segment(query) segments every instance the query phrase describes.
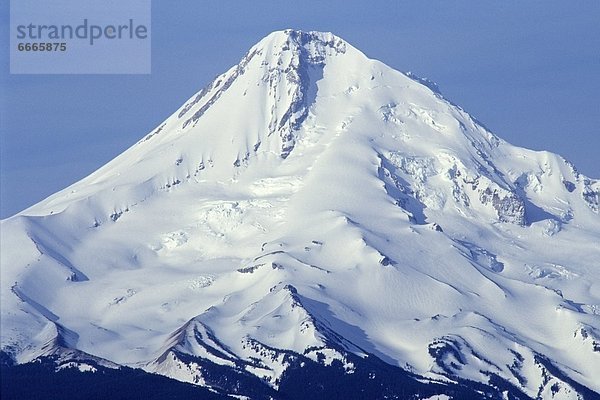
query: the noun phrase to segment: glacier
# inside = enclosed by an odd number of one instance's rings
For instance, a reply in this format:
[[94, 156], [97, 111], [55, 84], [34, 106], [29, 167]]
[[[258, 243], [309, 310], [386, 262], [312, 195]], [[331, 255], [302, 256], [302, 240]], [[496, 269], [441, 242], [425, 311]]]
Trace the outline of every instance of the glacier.
[[482, 398], [486, 389], [498, 398], [580, 399], [600, 397], [600, 181], [581, 175], [572, 164], [555, 154], [514, 147], [484, 127], [465, 111], [444, 98], [432, 82], [394, 70], [329, 32], [275, 31], [251, 48], [238, 64], [215, 79], [137, 143], [91, 175], [14, 216], [1, 221], [1, 349], [16, 365], [47, 357], [85, 366], [90, 360], [108, 368], [130, 367], [253, 399], [248, 385], [226, 386], [210, 369], [233, 371], [235, 379], [254, 379], [277, 394], [288, 372], [309, 364], [340, 369], [342, 375], [360, 374], [362, 360], [378, 360], [422, 382], [440, 386], [473, 382]]

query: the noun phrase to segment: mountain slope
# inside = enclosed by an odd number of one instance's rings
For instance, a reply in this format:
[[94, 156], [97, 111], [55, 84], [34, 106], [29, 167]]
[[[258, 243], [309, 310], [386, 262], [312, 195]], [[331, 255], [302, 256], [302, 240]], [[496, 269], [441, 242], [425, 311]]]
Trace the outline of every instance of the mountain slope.
[[558, 155], [519, 148], [506, 143], [420, 81], [372, 60], [333, 34], [290, 30], [271, 34], [252, 48], [238, 65], [219, 76], [146, 137], [95, 173], [2, 223], [2, 349], [21, 364], [39, 357], [73, 352], [207, 386], [219, 386], [206, 372], [218, 365], [236, 373], [237, 379], [260, 378], [269, 388], [278, 389], [299, 355], [325, 366], [338, 365], [349, 375], [358, 369], [356, 357], [375, 357], [429, 382], [478, 381], [500, 392], [499, 381], [532, 398], [572, 398], [599, 391], [600, 361], [600, 183], [582, 175]]

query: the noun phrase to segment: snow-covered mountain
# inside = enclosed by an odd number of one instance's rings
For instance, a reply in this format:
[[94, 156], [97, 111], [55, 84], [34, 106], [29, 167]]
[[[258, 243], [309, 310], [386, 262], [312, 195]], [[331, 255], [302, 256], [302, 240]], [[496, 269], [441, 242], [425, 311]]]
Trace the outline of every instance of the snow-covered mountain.
[[[395, 371], [442, 394], [459, 387], [501, 398], [594, 398], [600, 390], [600, 182], [584, 176], [558, 155], [515, 147], [494, 135], [425, 81], [372, 60], [332, 33], [286, 31], [272, 33], [253, 47], [237, 65], [215, 79], [146, 137], [91, 175], [17, 215], [1, 221], [1, 258], [2, 350], [18, 364], [50, 356], [81, 365], [128, 366], [249, 397], [257, 382], [274, 391], [302, 368], [331, 368], [343, 375], [358, 377], [370, 361], [370, 380]], [[229, 384], [218, 379], [228, 373]]]

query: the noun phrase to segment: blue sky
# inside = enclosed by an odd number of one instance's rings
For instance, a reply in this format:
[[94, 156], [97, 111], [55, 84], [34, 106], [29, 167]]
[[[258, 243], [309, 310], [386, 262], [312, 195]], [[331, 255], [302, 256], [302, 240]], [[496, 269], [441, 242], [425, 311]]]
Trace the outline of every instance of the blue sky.
[[2, 39], [0, 58], [0, 147], [1, 151], [0, 216], [6, 218], [85, 176], [117, 155], [147, 133], [214, 77], [236, 63], [251, 46], [271, 31], [289, 28], [330, 31], [345, 39], [368, 55], [402, 71], [410, 71], [436, 81], [447, 98], [465, 109], [498, 135], [517, 145], [559, 153], [574, 163], [582, 173], [600, 179], [600, 0], [561, 1], [378, 1], [369, 3], [356, 1], [233, 1], [153, 0], [152, 5], [152, 73], [148, 75], [9, 75], [8, 36], [9, 9], [7, 0], [0, 5], [0, 32]]

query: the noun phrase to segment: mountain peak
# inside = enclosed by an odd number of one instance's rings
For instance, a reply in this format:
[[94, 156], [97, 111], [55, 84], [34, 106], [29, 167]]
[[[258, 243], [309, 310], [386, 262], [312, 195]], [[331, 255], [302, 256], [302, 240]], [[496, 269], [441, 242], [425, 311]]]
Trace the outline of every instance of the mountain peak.
[[304, 57], [309, 61], [315, 63], [323, 62], [326, 56], [345, 53], [347, 45], [345, 41], [329, 32], [306, 31], [287, 29], [282, 31], [276, 31], [268, 35], [250, 50], [250, 54], [255, 50], [265, 50], [268, 56], [277, 58], [281, 53], [290, 51]]
[[268, 147], [268, 152], [278, 154], [283, 160], [289, 156], [298, 139], [296, 134], [307, 117], [317, 94], [317, 82], [322, 79], [326, 65], [332, 63], [337, 56], [347, 54], [352, 49], [355, 61], [366, 63], [368, 59], [341, 39], [330, 33], [287, 30], [272, 33], [251, 48], [238, 64], [227, 72], [221, 75], [184, 105], [177, 115], [183, 122], [182, 129], [195, 125], [204, 114], [226, 93], [236, 93], [241, 97], [252, 101], [263, 119], [257, 123], [266, 123], [266, 126], [256, 127], [260, 137], [253, 139], [253, 146], [239, 149], [234, 163], [238, 166], [259, 150]]

